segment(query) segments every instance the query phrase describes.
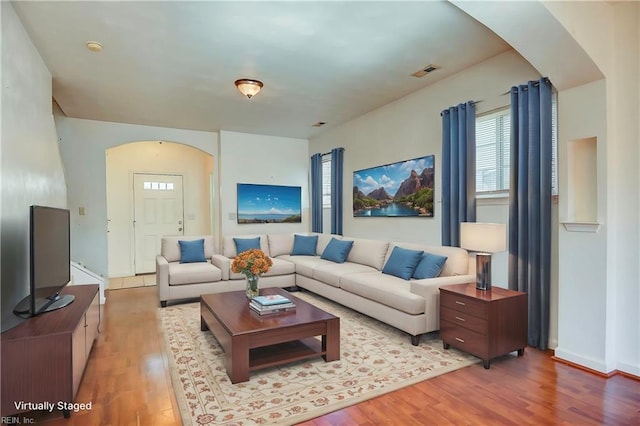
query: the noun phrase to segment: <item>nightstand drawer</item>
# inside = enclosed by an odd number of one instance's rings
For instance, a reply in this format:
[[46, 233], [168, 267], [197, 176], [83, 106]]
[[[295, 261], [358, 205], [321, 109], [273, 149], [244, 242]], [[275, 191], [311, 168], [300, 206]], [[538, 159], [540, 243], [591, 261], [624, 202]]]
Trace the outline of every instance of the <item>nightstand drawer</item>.
[[443, 306], [482, 318], [487, 318], [487, 304], [481, 301], [470, 298], [449, 293], [441, 290], [440, 298], [441, 302], [441, 306]]
[[468, 329], [461, 327], [457, 324], [446, 321], [441, 321], [440, 326], [440, 336], [443, 342], [466, 352], [484, 359], [488, 357], [488, 342], [486, 336]]
[[459, 327], [463, 327], [474, 331], [483, 335], [487, 335], [487, 320], [482, 318], [476, 317], [465, 312], [449, 308], [444, 305], [441, 309], [441, 320], [448, 321], [455, 324]]

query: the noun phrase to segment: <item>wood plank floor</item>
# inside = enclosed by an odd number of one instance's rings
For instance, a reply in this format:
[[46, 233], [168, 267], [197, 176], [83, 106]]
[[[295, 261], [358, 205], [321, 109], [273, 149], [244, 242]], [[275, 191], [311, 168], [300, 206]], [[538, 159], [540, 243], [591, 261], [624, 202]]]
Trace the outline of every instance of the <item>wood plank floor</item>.
[[[303, 423], [308, 426], [343, 425], [438, 425], [442, 424], [487, 425], [640, 425], [640, 382], [620, 375], [608, 379], [553, 361], [550, 354], [528, 348], [523, 357], [507, 356], [493, 360], [490, 371], [477, 364]], [[71, 419], [63, 419], [59, 413], [35, 416], [38, 424], [74, 426], [101, 425], [181, 425], [180, 417], [173, 393], [156, 317], [158, 306], [155, 287], [109, 290], [103, 315], [100, 336], [93, 348], [76, 402], [92, 402], [92, 409], [72, 414]]]

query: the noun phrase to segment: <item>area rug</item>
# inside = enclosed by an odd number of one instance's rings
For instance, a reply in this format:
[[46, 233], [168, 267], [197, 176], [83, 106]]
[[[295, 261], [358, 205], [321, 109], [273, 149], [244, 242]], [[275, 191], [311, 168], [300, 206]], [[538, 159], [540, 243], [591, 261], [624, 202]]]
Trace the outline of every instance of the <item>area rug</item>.
[[339, 361], [326, 363], [321, 357], [252, 372], [248, 382], [232, 384], [226, 374], [223, 351], [211, 332], [200, 331], [199, 303], [177, 305], [159, 309], [160, 330], [165, 339], [174, 392], [179, 405], [184, 425], [222, 425], [293, 424], [314, 418], [421, 381], [479, 362], [479, 359], [452, 349], [444, 350], [436, 333], [424, 336], [419, 346], [411, 345], [409, 335], [387, 325], [320, 297], [306, 292], [299, 292], [295, 295], [340, 318], [341, 336], [341, 357]]

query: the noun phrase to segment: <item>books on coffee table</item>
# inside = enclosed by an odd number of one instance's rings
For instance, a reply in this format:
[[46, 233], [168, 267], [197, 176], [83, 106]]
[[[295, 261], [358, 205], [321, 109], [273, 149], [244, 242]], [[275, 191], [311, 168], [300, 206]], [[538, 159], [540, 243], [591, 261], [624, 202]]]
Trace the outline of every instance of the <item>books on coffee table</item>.
[[295, 304], [289, 304], [280, 306], [265, 308], [266, 307], [261, 307], [255, 303], [251, 302], [249, 307], [260, 315], [265, 315], [278, 313], [295, 311]]
[[261, 315], [283, 312], [295, 311], [295, 304], [289, 299], [280, 295], [267, 295], [265, 296], [259, 296], [252, 299], [249, 304], [251, 309]]
[[258, 302], [257, 303], [262, 306], [270, 306], [289, 303], [293, 303], [289, 299], [281, 295], [275, 294], [273, 295], [265, 295], [259, 296], [252, 298], [252, 301]]

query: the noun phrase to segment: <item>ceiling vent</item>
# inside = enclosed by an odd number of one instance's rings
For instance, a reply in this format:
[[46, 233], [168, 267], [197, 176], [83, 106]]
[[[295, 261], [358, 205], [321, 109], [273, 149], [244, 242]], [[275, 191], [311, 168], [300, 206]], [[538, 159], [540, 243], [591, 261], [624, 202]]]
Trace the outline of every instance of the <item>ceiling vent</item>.
[[321, 127], [326, 124], [326, 122], [320, 121], [312, 125], [312, 127]]
[[434, 71], [440, 68], [441, 67], [431, 64], [429, 64], [422, 69], [417, 71], [411, 75], [418, 78], [425, 76], [425, 75]]

